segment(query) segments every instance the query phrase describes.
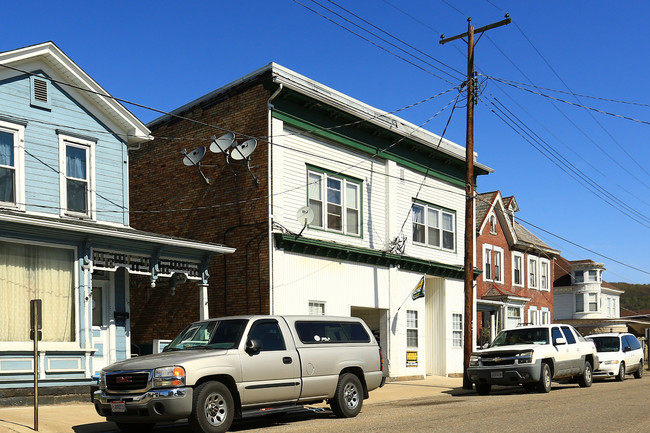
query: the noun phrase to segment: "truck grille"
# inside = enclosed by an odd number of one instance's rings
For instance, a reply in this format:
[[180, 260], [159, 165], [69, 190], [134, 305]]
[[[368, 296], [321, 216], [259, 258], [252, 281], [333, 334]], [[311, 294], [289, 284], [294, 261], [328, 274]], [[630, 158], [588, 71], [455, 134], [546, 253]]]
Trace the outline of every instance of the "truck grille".
[[482, 355], [481, 359], [483, 366], [493, 366], [514, 365], [515, 363], [517, 353], [505, 352], [507, 353], [502, 353], [486, 355]]
[[148, 371], [139, 371], [137, 372], [126, 372], [106, 373], [106, 381], [107, 391], [112, 393], [129, 392], [142, 392], [147, 390], [150, 388], [149, 381], [152, 373]]

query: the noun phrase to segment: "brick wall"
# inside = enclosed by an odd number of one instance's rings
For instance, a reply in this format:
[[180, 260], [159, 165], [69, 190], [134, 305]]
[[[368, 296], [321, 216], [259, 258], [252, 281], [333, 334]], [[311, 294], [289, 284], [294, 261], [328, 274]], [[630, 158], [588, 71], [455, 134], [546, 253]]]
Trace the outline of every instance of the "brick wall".
[[[271, 93], [262, 86], [261, 79], [245, 83], [180, 114], [197, 122], [175, 118], [151, 126], [155, 139], [135, 151], [130, 151], [130, 218], [132, 227], [141, 230], [220, 244], [238, 249], [234, 254], [214, 257], [211, 262], [208, 295], [210, 317], [227, 315], [269, 313], [268, 224], [268, 177], [267, 156], [268, 144], [264, 139], [268, 133], [267, 102]], [[172, 297], [167, 282], [161, 281], [156, 288], [150, 288], [148, 279], [131, 277], [131, 319], [132, 343], [148, 345], [155, 338], [172, 338], [189, 323], [199, 319], [199, 287], [194, 281], [179, 285]], [[258, 147], [252, 155], [251, 166], [260, 183], [256, 185], [244, 161], [230, 161], [236, 176], [225, 163], [225, 155], [208, 152], [201, 162], [203, 173], [211, 180], [208, 186], [196, 167], [183, 165], [181, 150], [190, 152], [201, 145], [209, 149], [211, 135], [219, 136], [228, 131], [236, 132], [238, 143], [250, 137], [258, 137]]]

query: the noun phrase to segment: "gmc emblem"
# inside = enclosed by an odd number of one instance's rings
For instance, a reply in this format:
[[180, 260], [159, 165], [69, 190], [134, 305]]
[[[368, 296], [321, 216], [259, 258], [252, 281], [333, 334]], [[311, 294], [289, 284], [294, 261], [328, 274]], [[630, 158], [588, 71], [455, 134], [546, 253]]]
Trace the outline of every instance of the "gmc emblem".
[[116, 383], [122, 384], [125, 383], [132, 383], [132, 377], [130, 376], [117, 376], [115, 379]]

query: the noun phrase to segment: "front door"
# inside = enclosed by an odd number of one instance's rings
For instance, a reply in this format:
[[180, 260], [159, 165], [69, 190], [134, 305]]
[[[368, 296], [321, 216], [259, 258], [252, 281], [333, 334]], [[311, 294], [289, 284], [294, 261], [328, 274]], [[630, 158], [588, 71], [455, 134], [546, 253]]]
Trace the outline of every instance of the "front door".
[[94, 372], [98, 372], [104, 367], [115, 362], [115, 324], [111, 312], [114, 311], [114, 294], [111, 281], [105, 280], [94, 280], [92, 287], [91, 305], [92, 311], [92, 344], [95, 349], [93, 366]]

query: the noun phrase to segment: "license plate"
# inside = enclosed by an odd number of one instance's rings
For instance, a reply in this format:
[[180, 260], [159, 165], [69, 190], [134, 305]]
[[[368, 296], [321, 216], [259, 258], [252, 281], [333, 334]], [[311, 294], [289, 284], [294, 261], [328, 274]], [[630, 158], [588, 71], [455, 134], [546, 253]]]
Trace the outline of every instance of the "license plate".
[[113, 413], [125, 413], [126, 411], [126, 406], [124, 401], [112, 401], [111, 404], [111, 409]]
[[491, 378], [494, 379], [499, 379], [503, 378], [503, 372], [501, 371], [492, 371], [491, 374]]

